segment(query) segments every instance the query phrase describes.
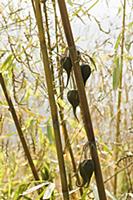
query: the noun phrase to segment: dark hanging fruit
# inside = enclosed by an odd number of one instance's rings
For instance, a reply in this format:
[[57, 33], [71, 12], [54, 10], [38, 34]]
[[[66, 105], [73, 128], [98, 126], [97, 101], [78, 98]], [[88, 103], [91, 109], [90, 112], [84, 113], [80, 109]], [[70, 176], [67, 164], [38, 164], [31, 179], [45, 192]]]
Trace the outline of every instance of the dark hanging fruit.
[[87, 159], [89, 160], [85, 160], [79, 164], [79, 171], [81, 176], [83, 180], [82, 184], [77, 186], [82, 187], [86, 184], [87, 184], [86, 187], [88, 187], [93, 173], [94, 171], [94, 163], [92, 159]]
[[77, 116], [76, 115], [76, 109], [79, 104], [79, 98], [78, 91], [76, 90], [70, 90], [69, 92], [68, 90], [67, 97], [68, 101], [69, 101], [73, 108], [73, 112], [76, 119], [78, 120]]
[[89, 65], [87, 64], [82, 64], [81, 66], [80, 64], [81, 70], [81, 71], [83, 79], [84, 85], [85, 85], [87, 80], [89, 77], [91, 73], [91, 69]]
[[64, 68], [67, 74], [67, 80], [66, 87], [67, 87], [69, 80], [72, 67], [72, 64], [70, 56], [66, 57], [62, 57], [60, 61], [61, 65], [63, 68], [63, 70]]

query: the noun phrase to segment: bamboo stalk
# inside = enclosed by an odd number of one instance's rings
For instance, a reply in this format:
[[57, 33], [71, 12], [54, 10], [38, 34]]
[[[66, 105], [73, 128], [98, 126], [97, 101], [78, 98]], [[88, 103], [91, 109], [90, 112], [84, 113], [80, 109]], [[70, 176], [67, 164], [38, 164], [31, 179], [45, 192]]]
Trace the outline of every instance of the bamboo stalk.
[[51, 48], [52, 50], [51, 45], [50, 31], [49, 27], [48, 18], [47, 10], [46, 3], [44, 0], [43, 4], [45, 17], [46, 30], [47, 36], [47, 42], [48, 40], [47, 45], [48, 43], [47, 47], [48, 45], [49, 55], [50, 62], [52, 77], [54, 82], [54, 69], [52, 59], [52, 52]]
[[[123, 59], [124, 51], [125, 35], [125, 26], [126, 10], [126, 0], [124, 0], [123, 11], [122, 28], [121, 46], [121, 55], [120, 72], [120, 80], [118, 94], [118, 98], [117, 111], [116, 128], [116, 132], [115, 145], [116, 143], [115, 150], [115, 161], [117, 161], [119, 152], [119, 148], [118, 145], [120, 142], [120, 129], [121, 113], [121, 108], [122, 92], [122, 82], [123, 66]], [[117, 186], [118, 178], [118, 174], [116, 174], [114, 178], [114, 193], [116, 196], [117, 192]], [[115, 167], [115, 171], [117, 171], [117, 167]]]
[[10, 111], [12, 115], [16, 128], [18, 132], [18, 134], [20, 138], [20, 140], [22, 144], [24, 151], [29, 163], [29, 165], [33, 174], [35, 180], [38, 181], [39, 179], [39, 177], [34, 164], [28, 147], [24, 136], [19, 122], [14, 106], [11, 99], [8, 94], [5, 83], [1, 72], [0, 75], [0, 83], [2, 88], [7, 102], [9, 106]]
[[46, 44], [45, 36], [44, 31], [42, 17], [41, 9], [39, 0], [34, 0], [35, 4], [36, 15], [36, 20], [38, 29], [38, 33], [39, 37], [40, 45], [44, 67], [45, 74], [48, 92], [50, 106], [52, 119], [55, 137], [56, 146], [57, 154], [59, 165], [62, 188], [62, 191], [64, 200], [69, 200], [68, 186], [67, 183], [66, 173], [64, 160], [63, 155], [61, 140], [59, 124], [57, 108], [54, 95], [54, 89], [53, 84], [52, 77], [48, 55]]
[[[65, 147], [67, 144], [67, 147], [71, 160], [73, 168], [73, 171], [76, 177], [78, 185], [82, 184], [81, 183], [80, 178], [77, 172], [76, 164], [72, 148], [71, 146], [69, 137], [67, 129], [66, 122], [64, 119], [64, 108], [60, 106], [59, 109], [59, 113], [61, 122], [62, 132], [64, 136], [65, 143]], [[56, 58], [57, 66], [60, 66], [59, 58], [58, 54], [59, 56], [59, 52], [58, 37], [59, 37], [58, 30], [58, 23], [56, 7], [55, 0], [52, 0], [53, 7], [54, 11], [55, 23], [55, 28], [56, 44], [56, 48], [57, 54]], [[64, 90], [64, 87], [62, 75], [63, 71], [62, 69], [58, 69], [59, 85], [60, 93], [60, 97], [63, 101]], [[80, 189], [80, 195], [84, 194], [83, 193], [83, 189], [81, 187]]]
[[78, 58], [75, 45], [71, 28], [70, 24], [66, 7], [65, 2], [64, 0], [58, 0], [59, 7], [63, 25], [66, 38], [70, 52], [70, 55], [72, 60], [74, 72], [75, 77], [78, 90], [80, 99], [80, 104], [83, 120], [87, 136], [90, 145], [91, 155], [95, 165], [95, 175], [98, 191], [100, 200], [106, 200], [106, 196], [104, 187], [101, 169], [97, 151], [96, 145], [93, 128], [90, 115], [89, 109], [86, 97], [84, 86], [82, 78], [81, 72], [78, 61]]

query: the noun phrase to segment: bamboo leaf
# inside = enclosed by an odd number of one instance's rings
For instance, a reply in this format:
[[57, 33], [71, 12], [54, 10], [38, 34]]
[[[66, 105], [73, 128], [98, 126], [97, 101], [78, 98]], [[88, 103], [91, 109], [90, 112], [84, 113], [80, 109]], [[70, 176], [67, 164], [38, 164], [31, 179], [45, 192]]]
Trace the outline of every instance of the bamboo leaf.
[[67, 3], [71, 6], [73, 6], [73, 4], [71, 0], [68, 0]]
[[14, 58], [12, 54], [10, 54], [6, 59], [2, 65], [0, 71], [6, 71], [10, 68], [12, 68], [12, 65]]
[[117, 50], [119, 46], [121, 39], [121, 32], [117, 38], [114, 49]]
[[113, 90], [115, 90], [119, 87], [120, 77], [120, 70], [119, 61], [119, 57], [116, 57], [115, 60], [115, 67], [113, 73]]
[[89, 188], [86, 188], [81, 198], [81, 200], [86, 200], [87, 198], [86, 199]]
[[131, 28], [133, 26], [133, 22], [131, 22], [128, 24], [128, 28]]
[[99, 1], [100, 0], [98, 0], [92, 4], [87, 11], [91, 10]]
[[34, 192], [39, 189], [49, 184], [49, 182], [45, 182], [45, 183], [38, 184], [38, 185], [31, 188], [22, 193], [21, 197], [22, 196], [24, 196], [33, 192]]
[[44, 200], [50, 199], [51, 196], [55, 188], [55, 184], [54, 183], [50, 183], [47, 188], [44, 194], [43, 199]]
[[47, 124], [47, 136], [50, 143], [51, 144], [52, 144], [54, 140], [53, 133], [53, 129], [49, 122]]
[[[27, 189], [28, 185], [28, 184], [21, 183], [23, 184], [19, 185], [19, 186], [15, 192], [13, 196], [13, 200], [17, 200], [20, 199], [20, 194]], [[27, 199], [31, 199], [29, 198], [27, 198]], [[26, 198], [25, 198], [25, 199], [26, 199]]]

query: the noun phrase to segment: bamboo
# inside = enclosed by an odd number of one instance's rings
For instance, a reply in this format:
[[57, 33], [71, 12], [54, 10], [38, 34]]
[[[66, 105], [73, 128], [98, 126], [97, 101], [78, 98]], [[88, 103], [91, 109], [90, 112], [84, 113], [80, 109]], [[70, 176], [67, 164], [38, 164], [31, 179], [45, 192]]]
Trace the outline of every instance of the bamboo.
[[43, 5], [44, 9], [45, 19], [46, 28], [47, 38], [47, 45], [48, 43], [47, 47], [48, 45], [49, 55], [50, 62], [52, 77], [54, 82], [54, 69], [52, 59], [52, 52], [51, 43], [50, 32], [48, 20], [48, 16], [47, 11], [46, 2], [44, 1]]
[[29, 163], [29, 165], [33, 174], [35, 180], [38, 181], [39, 179], [39, 177], [34, 164], [28, 147], [24, 136], [19, 122], [14, 106], [11, 99], [8, 94], [5, 83], [1, 72], [0, 75], [0, 83], [4, 93], [6, 99], [9, 106], [10, 111], [12, 115], [16, 128], [18, 132], [18, 134], [20, 138], [20, 140], [22, 144], [24, 151]]
[[[67, 149], [68, 149], [72, 164], [73, 168], [73, 171], [76, 177], [78, 185], [82, 184], [81, 183], [80, 178], [77, 172], [76, 163], [73, 152], [70, 142], [70, 141], [67, 129], [66, 122], [64, 119], [64, 108], [60, 106], [59, 109], [59, 114], [61, 122], [62, 132], [64, 136], [65, 143], [65, 147], [67, 144]], [[58, 54], [59, 56], [59, 52], [58, 37], [59, 37], [58, 30], [58, 23], [56, 7], [55, 0], [52, 0], [53, 7], [54, 11], [55, 23], [55, 28], [56, 44], [56, 48], [57, 54], [56, 58], [57, 66], [60, 66], [59, 58]], [[63, 70], [58, 68], [59, 84], [60, 93], [60, 97], [63, 101], [64, 87], [63, 80], [62, 76]], [[80, 195], [84, 194], [83, 193], [83, 189], [81, 187], [80, 189]]]
[[45, 36], [44, 31], [42, 17], [41, 9], [39, 0], [34, 0], [35, 4], [36, 14], [36, 18], [38, 30], [39, 39], [40, 43], [41, 53], [42, 51], [42, 56], [44, 67], [45, 74], [48, 92], [50, 106], [52, 119], [55, 137], [56, 146], [57, 154], [59, 165], [62, 188], [62, 191], [64, 200], [69, 200], [69, 196], [67, 182], [66, 173], [63, 155], [61, 140], [59, 124], [57, 108], [54, 95], [54, 89], [53, 84], [52, 77], [48, 55], [46, 44]]
[[65, 2], [64, 0], [58, 0], [59, 7], [63, 25], [66, 38], [70, 52], [70, 55], [72, 60], [75, 77], [78, 90], [80, 99], [80, 104], [83, 120], [87, 136], [91, 149], [91, 155], [95, 165], [95, 174], [98, 191], [100, 200], [106, 200], [106, 196], [104, 187], [101, 169], [97, 151], [95, 139], [94, 135], [93, 128], [90, 115], [89, 109], [86, 97], [84, 86], [81, 74], [81, 69], [80, 71], [79, 64], [77, 58], [78, 58], [75, 45], [71, 28], [70, 24], [66, 7]]
[[[120, 129], [121, 113], [121, 108], [122, 92], [122, 82], [123, 66], [123, 59], [124, 51], [125, 35], [125, 25], [126, 9], [126, 0], [124, 0], [123, 11], [122, 28], [121, 46], [121, 55], [120, 72], [120, 80], [118, 92], [118, 99], [117, 112], [116, 127], [116, 131], [115, 146], [116, 144], [115, 149], [115, 161], [117, 161], [119, 152], [119, 148], [118, 146], [120, 142]], [[117, 194], [117, 186], [118, 178], [118, 174], [116, 174], [114, 178], [114, 194]], [[115, 171], [117, 171], [117, 167], [115, 167]]]

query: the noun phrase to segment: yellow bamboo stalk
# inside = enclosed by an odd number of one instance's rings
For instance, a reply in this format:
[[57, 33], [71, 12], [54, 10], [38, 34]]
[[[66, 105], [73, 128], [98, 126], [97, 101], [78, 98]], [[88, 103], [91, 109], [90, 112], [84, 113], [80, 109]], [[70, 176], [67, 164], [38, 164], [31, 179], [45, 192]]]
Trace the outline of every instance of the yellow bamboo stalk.
[[61, 140], [59, 124], [57, 108], [56, 101], [55, 103], [54, 88], [52, 78], [52, 74], [50, 68], [50, 64], [48, 56], [47, 48], [46, 43], [44, 30], [43, 26], [42, 15], [40, 4], [40, 0], [34, 0], [35, 6], [35, 15], [38, 29], [38, 33], [40, 44], [44, 68], [46, 80], [48, 92], [50, 106], [52, 119], [55, 137], [55, 141], [56, 145], [57, 154], [59, 165], [62, 188], [62, 191], [64, 200], [69, 200], [69, 196], [67, 182], [65, 167], [63, 155]]

